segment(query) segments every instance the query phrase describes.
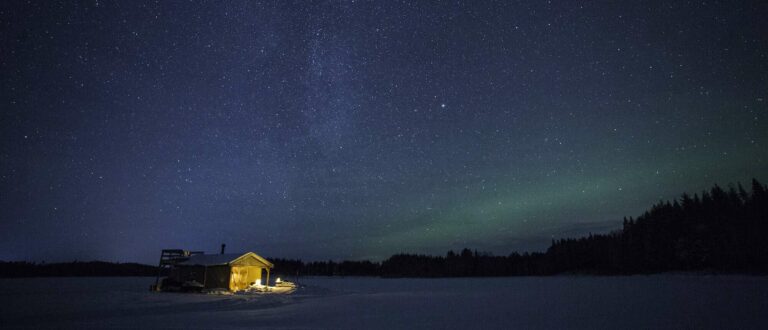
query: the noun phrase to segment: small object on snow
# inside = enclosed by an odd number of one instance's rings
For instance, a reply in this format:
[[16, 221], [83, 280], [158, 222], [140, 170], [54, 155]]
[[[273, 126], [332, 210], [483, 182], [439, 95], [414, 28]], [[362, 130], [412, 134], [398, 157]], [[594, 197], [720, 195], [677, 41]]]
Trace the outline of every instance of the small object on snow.
[[190, 280], [192, 281], [188, 281], [184, 282], [182, 286], [184, 287], [188, 287], [203, 288], [204, 286], [203, 284], [194, 280]]
[[256, 293], [267, 293], [286, 294], [294, 292], [296, 289], [296, 285], [291, 282], [283, 281], [277, 282], [275, 286], [268, 286], [257, 282], [245, 289], [238, 292], [243, 294]]
[[296, 286], [293, 282], [285, 281], [278, 281], [280, 282], [276, 282], [276, 286], [274, 287], [283, 287], [296, 288]]
[[233, 295], [234, 293], [228, 290], [224, 289], [216, 288], [218, 289], [212, 289], [204, 290], [201, 292], [211, 295]]

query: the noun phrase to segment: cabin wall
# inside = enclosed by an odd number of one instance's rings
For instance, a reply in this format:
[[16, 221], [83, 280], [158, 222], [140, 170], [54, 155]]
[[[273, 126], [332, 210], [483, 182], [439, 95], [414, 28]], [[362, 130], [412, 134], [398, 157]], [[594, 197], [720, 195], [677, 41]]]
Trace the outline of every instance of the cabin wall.
[[174, 269], [171, 273], [170, 277], [180, 283], [183, 283], [189, 281], [196, 281], [202, 284], [205, 280], [205, 266], [187, 266], [185, 267], [179, 267]]
[[230, 270], [229, 266], [223, 265], [219, 266], [211, 266], [207, 267], [205, 286], [206, 289], [216, 289], [214, 288], [229, 289], [230, 274]]

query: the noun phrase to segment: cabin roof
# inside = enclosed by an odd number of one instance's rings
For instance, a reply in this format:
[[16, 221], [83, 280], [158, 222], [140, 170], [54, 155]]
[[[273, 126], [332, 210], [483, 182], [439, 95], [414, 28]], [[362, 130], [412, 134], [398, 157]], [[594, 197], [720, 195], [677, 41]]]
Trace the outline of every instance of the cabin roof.
[[195, 265], [200, 266], [207, 266], [226, 265], [234, 263], [240, 259], [252, 256], [272, 269], [273, 264], [262, 257], [252, 252], [248, 252], [246, 253], [214, 254], [207, 255], [203, 254], [190, 256], [187, 260], [177, 263], [177, 265], [186, 266], [191, 266]]

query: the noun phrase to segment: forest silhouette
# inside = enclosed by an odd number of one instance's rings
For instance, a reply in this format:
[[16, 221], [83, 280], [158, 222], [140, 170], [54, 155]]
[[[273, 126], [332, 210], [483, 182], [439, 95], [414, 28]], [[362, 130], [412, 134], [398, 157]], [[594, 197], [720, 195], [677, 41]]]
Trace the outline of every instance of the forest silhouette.
[[465, 249], [458, 252], [450, 251], [444, 256], [432, 256], [401, 253], [394, 255], [378, 264], [369, 261], [319, 262], [304, 263], [298, 260], [275, 259], [276, 271], [290, 274], [355, 276], [366, 275], [389, 277], [433, 277], [554, 275], [571, 273], [588, 274], [639, 274], [671, 272], [768, 273], [768, 188], [754, 178], [751, 183], [751, 192], [747, 192], [741, 184], [724, 189], [717, 185], [708, 190], [692, 196], [684, 194], [677, 200], [659, 202], [637, 218], [625, 218], [621, 229], [605, 234], [591, 234], [586, 237], [553, 240], [545, 253], [513, 253], [504, 257]]
[[[699, 272], [768, 274], [768, 188], [753, 178], [749, 192], [740, 184], [724, 189], [716, 185], [710, 189], [693, 195], [685, 194], [672, 201], [661, 201], [636, 218], [624, 218], [622, 228], [606, 234], [591, 234], [586, 237], [553, 240], [546, 252], [521, 253], [499, 256], [466, 248], [458, 252], [450, 251], [444, 256], [435, 256], [399, 253], [381, 262], [363, 261], [325, 261], [305, 262], [295, 259], [270, 258], [276, 266], [272, 273], [281, 276], [361, 276], [408, 277], [522, 276], [568, 274], [628, 275], [667, 272]], [[0, 277], [65, 276], [154, 276], [157, 272], [157, 267], [145, 265], [98, 262], [80, 262], [49, 264], [38, 264], [26, 262], [0, 262]]]

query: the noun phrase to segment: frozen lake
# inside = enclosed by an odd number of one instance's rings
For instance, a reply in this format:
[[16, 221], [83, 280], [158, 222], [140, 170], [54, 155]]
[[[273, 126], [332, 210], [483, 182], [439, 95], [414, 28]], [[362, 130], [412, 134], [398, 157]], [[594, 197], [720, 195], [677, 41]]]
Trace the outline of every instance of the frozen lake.
[[223, 296], [191, 294], [155, 293], [147, 291], [154, 278], [66, 278], [0, 279], [0, 327], [85, 328], [253, 328], [257, 327], [280, 328], [521, 328], [577, 328], [646, 329], [650, 328], [753, 329], [768, 327], [768, 278], [743, 276], [711, 276], [656, 275], [623, 277], [550, 277], [439, 279], [301, 278], [302, 288], [292, 295], [247, 295]]

